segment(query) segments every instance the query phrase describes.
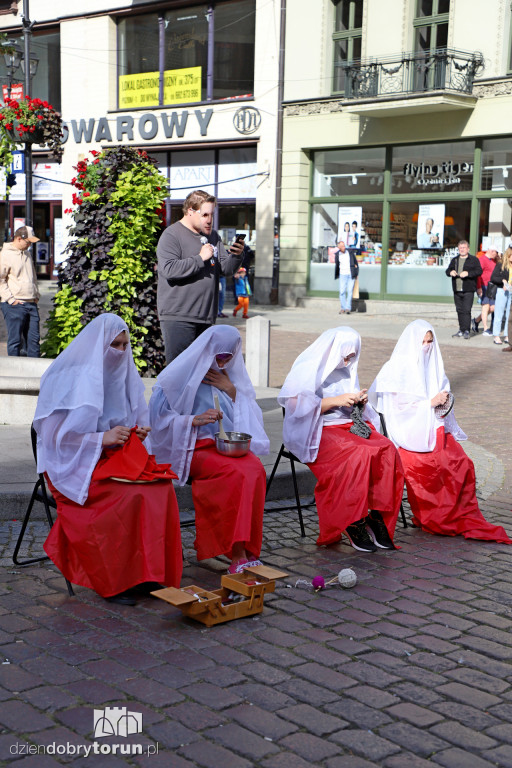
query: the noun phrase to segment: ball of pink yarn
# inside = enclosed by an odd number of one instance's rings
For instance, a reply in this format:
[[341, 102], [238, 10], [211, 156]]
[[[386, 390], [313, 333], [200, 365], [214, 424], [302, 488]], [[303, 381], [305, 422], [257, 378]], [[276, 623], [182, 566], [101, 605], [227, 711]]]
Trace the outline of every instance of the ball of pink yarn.
[[325, 582], [323, 577], [319, 575], [320, 576], [315, 576], [312, 581], [312, 585], [315, 590], [315, 591], [319, 591], [325, 587]]

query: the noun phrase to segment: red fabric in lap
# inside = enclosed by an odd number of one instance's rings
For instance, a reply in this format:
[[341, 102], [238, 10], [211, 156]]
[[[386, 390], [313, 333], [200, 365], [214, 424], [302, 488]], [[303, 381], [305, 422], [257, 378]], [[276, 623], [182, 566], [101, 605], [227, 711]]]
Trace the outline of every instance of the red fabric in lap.
[[424, 453], [417, 453], [399, 449], [404, 469], [409, 501], [413, 515], [413, 523], [429, 533], [445, 535], [460, 535], [469, 538], [507, 543], [512, 543], [503, 528], [487, 522], [480, 511], [476, 497], [475, 472], [473, 463], [453, 436], [442, 427], [437, 430], [435, 451]]
[[318, 480], [315, 490], [315, 497], [319, 521], [320, 533], [317, 541], [318, 545], [332, 544], [340, 540], [342, 532], [352, 523], [366, 516], [370, 509], [380, 510], [391, 539], [393, 537], [403, 492], [404, 478], [401, 461], [395, 446], [372, 427], [372, 433], [369, 439], [359, 437], [349, 432], [352, 423], [323, 427], [319, 451], [316, 460], [308, 465]]
[[143, 582], [155, 581], [167, 586], [179, 587], [182, 573], [182, 552], [178, 506], [174, 489], [170, 480], [160, 480], [151, 484], [138, 484], [122, 483], [109, 479], [97, 480], [93, 474], [86, 503], [82, 506], [68, 499], [58, 492], [47, 478], [48, 485], [57, 503], [57, 519], [44, 544], [45, 551], [66, 578], [74, 584], [93, 589], [103, 597], [112, 596]]
[[135, 428], [133, 428], [129, 438], [123, 446], [104, 449], [102, 455], [96, 467], [94, 475], [97, 480], [115, 477], [134, 481], [139, 480], [149, 481], [157, 478], [177, 479], [177, 475], [170, 470], [171, 464], [157, 464], [153, 455], [149, 455], [143, 443], [136, 434]]
[[260, 555], [262, 540], [263, 514], [266, 489], [266, 473], [260, 460], [252, 453], [236, 458], [228, 457], [218, 453], [213, 442], [207, 438], [196, 442], [189, 475], [192, 482], [192, 493], [195, 511], [196, 525], [196, 538], [195, 545], [198, 560], [215, 557], [222, 554], [231, 557], [233, 544], [243, 542], [250, 557], [256, 558]]

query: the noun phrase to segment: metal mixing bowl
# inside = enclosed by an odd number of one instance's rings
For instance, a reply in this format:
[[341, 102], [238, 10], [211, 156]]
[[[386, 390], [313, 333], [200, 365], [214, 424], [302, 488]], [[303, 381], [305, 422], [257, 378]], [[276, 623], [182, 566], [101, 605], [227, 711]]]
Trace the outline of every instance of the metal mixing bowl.
[[220, 439], [220, 433], [215, 433], [216, 448], [219, 453], [231, 457], [241, 457], [245, 455], [249, 452], [252, 435], [245, 433], [231, 431], [226, 432], [227, 439]]

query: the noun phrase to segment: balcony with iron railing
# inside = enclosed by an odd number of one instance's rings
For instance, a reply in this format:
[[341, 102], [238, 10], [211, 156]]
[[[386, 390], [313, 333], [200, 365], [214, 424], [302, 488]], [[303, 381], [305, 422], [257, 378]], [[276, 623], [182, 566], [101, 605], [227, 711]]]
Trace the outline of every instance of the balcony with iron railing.
[[432, 52], [419, 52], [403, 53], [397, 56], [335, 63], [334, 88], [344, 101], [354, 104], [350, 111], [382, 114], [402, 108], [409, 112], [421, 112], [438, 104], [440, 108], [471, 108], [477, 101], [472, 95], [473, 85], [476, 75], [484, 69], [483, 54], [466, 52], [453, 49], [439, 49]]

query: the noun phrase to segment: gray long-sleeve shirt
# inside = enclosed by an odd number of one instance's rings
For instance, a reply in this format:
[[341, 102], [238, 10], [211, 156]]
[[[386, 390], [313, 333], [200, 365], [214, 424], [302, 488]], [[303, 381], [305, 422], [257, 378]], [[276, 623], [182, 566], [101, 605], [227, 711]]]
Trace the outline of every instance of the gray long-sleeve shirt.
[[158, 268], [157, 304], [159, 319], [164, 320], [176, 320], [203, 323], [215, 323], [218, 310], [219, 276], [233, 274], [241, 264], [242, 257], [235, 257], [226, 251], [218, 233], [214, 229], [207, 239], [215, 248], [214, 259], [204, 262], [199, 255], [202, 246], [201, 235], [187, 228], [179, 221], [164, 230], [157, 247]]

